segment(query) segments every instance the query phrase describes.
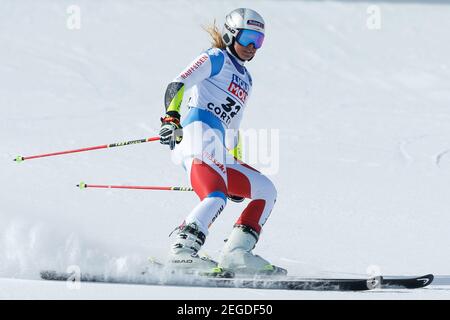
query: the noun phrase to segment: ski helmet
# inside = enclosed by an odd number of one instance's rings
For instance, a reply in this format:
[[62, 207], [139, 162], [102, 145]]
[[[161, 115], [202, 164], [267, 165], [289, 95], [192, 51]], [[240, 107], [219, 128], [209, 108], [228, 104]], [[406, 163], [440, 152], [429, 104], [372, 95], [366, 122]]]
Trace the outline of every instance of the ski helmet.
[[[222, 32], [222, 38], [227, 47], [232, 46], [236, 40], [242, 45], [246, 46], [253, 42], [255, 48], [260, 48], [264, 39], [265, 27], [264, 19], [254, 10], [246, 8], [238, 8], [229, 13], [226, 17], [224, 26]], [[242, 34], [241, 30], [253, 30], [251, 34], [245, 35], [245, 39], [243, 36], [242, 42], [239, 41]]]

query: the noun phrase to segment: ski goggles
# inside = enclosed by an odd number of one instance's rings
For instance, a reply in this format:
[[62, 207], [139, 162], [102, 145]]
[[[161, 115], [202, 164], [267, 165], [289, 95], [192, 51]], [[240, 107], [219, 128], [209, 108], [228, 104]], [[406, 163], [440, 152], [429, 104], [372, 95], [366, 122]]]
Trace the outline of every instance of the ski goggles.
[[253, 30], [245, 29], [241, 29], [238, 34], [236, 38], [236, 41], [241, 45], [246, 47], [251, 44], [253, 43], [254, 47], [257, 49], [261, 48], [262, 45], [264, 40], [264, 34], [260, 32]]

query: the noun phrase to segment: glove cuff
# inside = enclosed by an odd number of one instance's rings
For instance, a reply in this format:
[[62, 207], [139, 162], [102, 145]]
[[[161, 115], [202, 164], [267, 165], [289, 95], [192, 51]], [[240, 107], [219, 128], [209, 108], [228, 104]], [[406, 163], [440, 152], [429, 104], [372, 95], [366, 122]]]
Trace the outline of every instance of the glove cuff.
[[179, 113], [176, 111], [167, 111], [166, 116], [170, 116], [170, 117], [178, 119], [178, 121], [179, 121], [181, 117], [180, 113]]
[[177, 118], [166, 115], [165, 117], [160, 119], [162, 123], [170, 123], [175, 124], [178, 128], [180, 125], [180, 120]]

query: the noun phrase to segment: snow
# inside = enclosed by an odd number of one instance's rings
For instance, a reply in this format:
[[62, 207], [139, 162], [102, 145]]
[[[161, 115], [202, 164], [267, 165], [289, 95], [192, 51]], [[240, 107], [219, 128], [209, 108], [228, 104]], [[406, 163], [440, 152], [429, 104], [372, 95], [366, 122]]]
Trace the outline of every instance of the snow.
[[406, 300], [427, 299], [448, 299], [448, 286], [435, 286], [431, 289], [399, 290], [375, 290], [368, 292], [339, 292], [297, 291], [217, 288], [195, 288], [181, 287], [104, 284], [81, 283], [80, 288], [74, 289], [61, 282], [14, 279], [0, 279], [0, 299], [50, 299], [54, 300], [65, 299], [71, 299], [75, 300], [86, 299], [165, 300], [221, 300], [225, 299], [240, 300], [325, 300], [334, 300], [343, 299], [362, 300], [371, 299], [375, 300], [398, 299]]
[[[168, 234], [181, 222], [198, 199], [190, 192], [106, 190], [78, 190], [76, 183], [155, 185], [188, 185], [183, 169], [172, 163], [168, 148], [152, 143], [14, 163], [16, 157], [156, 136], [163, 107], [163, 93], [168, 82], [200, 52], [209, 46], [208, 36], [200, 27], [216, 18], [221, 25], [224, 14], [239, 6], [253, 7], [265, 17], [267, 25], [266, 43], [249, 65], [254, 81], [253, 95], [242, 124], [245, 129], [278, 129], [280, 154], [272, 153], [271, 163], [253, 163], [270, 174], [278, 189], [278, 200], [255, 251], [296, 275], [344, 277], [365, 275], [372, 272], [403, 275], [432, 273], [446, 276], [450, 267], [448, 228], [450, 224], [448, 188], [450, 169], [450, 80], [449, 5], [442, 2], [376, 2], [381, 14], [381, 30], [367, 28], [367, 8], [374, 3], [291, 1], [107, 1], [3, 1], [0, 13], [0, 128], [0, 191], [2, 202], [0, 213], [0, 299], [97, 299], [383, 299], [450, 298], [448, 283], [421, 290], [359, 293], [326, 293], [91, 284], [83, 284], [80, 290], [69, 290], [66, 284], [38, 281], [38, 273], [43, 267], [64, 270], [73, 264], [88, 272], [135, 273], [149, 256], [163, 260], [170, 244]], [[203, 250], [216, 257], [243, 205], [230, 203], [214, 224]], [[81, 9], [81, 29], [67, 29], [68, 8], [75, 3]]]

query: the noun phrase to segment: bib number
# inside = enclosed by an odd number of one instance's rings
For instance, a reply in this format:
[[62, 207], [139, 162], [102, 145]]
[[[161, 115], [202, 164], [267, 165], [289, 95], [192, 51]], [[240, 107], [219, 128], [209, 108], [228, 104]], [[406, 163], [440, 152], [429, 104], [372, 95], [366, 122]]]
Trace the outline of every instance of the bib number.
[[207, 108], [215, 114], [223, 121], [227, 124], [229, 124], [230, 123], [232, 118], [240, 111], [242, 107], [235, 102], [232, 98], [228, 97], [226, 99], [227, 103], [225, 104], [221, 104], [221, 107], [217, 106], [215, 106], [212, 102], [208, 103]]

